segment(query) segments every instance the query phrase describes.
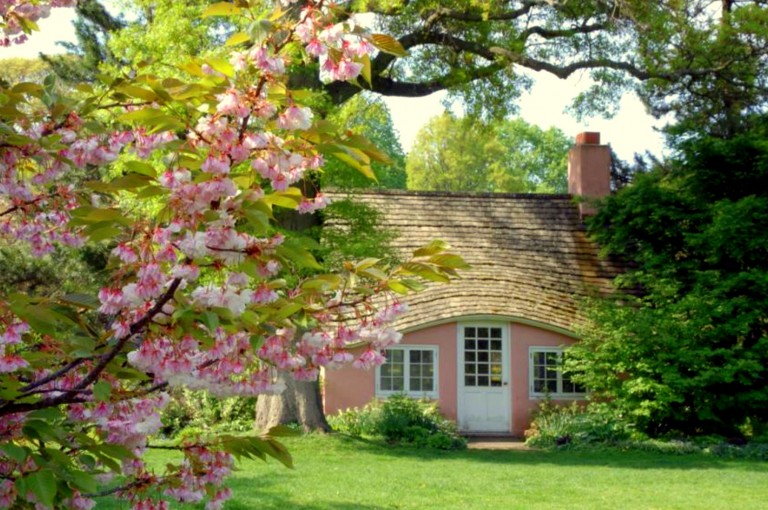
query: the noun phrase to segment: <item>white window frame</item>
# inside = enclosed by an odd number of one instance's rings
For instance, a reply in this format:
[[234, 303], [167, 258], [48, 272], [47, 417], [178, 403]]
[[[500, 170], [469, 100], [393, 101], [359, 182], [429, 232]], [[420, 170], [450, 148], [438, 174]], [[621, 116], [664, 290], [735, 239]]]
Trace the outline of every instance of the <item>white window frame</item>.
[[[439, 348], [435, 345], [407, 345], [401, 344], [389, 348], [386, 350], [402, 350], [404, 354], [404, 389], [401, 391], [381, 390], [381, 367], [376, 367], [375, 378], [375, 392], [376, 396], [385, 398], [397, 394], [404, 394], [416, 398], [420, 398], [439, 399], [439, 362]], [[433, 391], [410, 391], [410, 351], [420, 351], [431, 351], [433, 367], [432, 375], [433, 379]]]
[[559, 360], [559, 365], [562, 365], [562, 357], [566, 349], [559, 347], [543, 347], [533, 346], [529, 348], [529, 397], [532, 399], [540, 399], [548, 397], [555, 399], [582, 399], [586, 397], [586, 392], [562, 392], [563, 378], [562, 370], [557, 370], [557, 387], [558, 391], [554, 392], [536, 392], [534, 388], [534, 378], [535, 374], [534, 359], [534, 355], [538, 353], [557, 353]]

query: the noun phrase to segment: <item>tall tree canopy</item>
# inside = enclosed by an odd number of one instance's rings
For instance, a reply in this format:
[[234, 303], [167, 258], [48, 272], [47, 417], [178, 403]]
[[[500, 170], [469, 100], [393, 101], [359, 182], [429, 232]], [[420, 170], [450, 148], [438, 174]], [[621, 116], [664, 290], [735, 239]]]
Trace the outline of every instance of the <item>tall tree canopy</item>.
[[703, 135], [680, 141], [678, 157], [636, 178], [634, 183], [607, 200], [590, 225], [595, 238], [606, 250], [636, 264], [622, 279], [622, 285], [632, 293], [590, 306], [591, 323], [571, 359], [597, 398], [606, 398], [641, 429], [654, 434], [677, 432], [696, 434], [718, 433], [733, 437], [749, 426], [756, 431], [768, 427], [768, 144], [768, 117], [744, 119], [745, 131], [726, 139]]
[[565, 193], [567, 186], [566, 175], [568, 150], [571, 144], [563, 132], [555, 128], [544, 130], [519, 119], [488, 123], [473, 117], [457, 118], [447, 112], [432, 119], [419, 133], [407, 158], [408, 187], [412, 189], [446, 191], [515, 192]]
[[389, 158], [388, 162], [373, 161], [371, 166], [375, 179], [362, 174], [336, 158], [332, 157], [326, 162], [321, 179], [323, 186], [351, 188], [367, 188], [374, 187], [392, 189], [404, 189], [406, 184], [405, 163], [405, 155], [399, 141], [389, 109], [380, 96], [368, 93], [364, 93], [356, 96], [346, 102], [329, 116], [329, 120], [353, 133], [364, 137], [384, 153]]
[[[371, 56], [371, 88], [380, 94], [417, 97], [446, 89], [463, 100], [472, 114], [508, 114], [520, 94], [531, 85], [530, 72], [546, 72], [561, 78], [585, 71], [594, 81], [594, 86], [574, 99], [580, 113], [612, 112], [619, 95], [631, 89], [641, 94], [655, 113], [675, 112], [680, 119], [691, 118], [700, 123], [705, 119], [712, 130], [731, 131], [743, 110], [756, 109], [765, 103], [768, 56], [768, 3], [764, 0], [661, 0], [599, 0], [584, 2], [553, 0], [349, 0], [349, 10], [375, 20], [382, 32], [396, 35], [408, 57], [399, 59], [384, 51]], [[122, 5], [138, 16], [108, 47], [122, 61], [152, 60], [157, 69], [176, 66], [180, 53], [198, 54], [214, 47], [210, 42], [230, 35], [238, 21], [200, 20], [195, 17], [206, 1], [134, 0]], [[294, 79], [303, 86], [327, 91], [333, 103], [340, 104], [362, 90], [358, 84], [344, 82], [328, 84], [320, 82], [310, 63], [294, 68]]]
[[[766, 93], [765, 74], [768, 31], [768, 14], [764, 0], [689, 0], [685, 1], [609, 0], [578, 2], [543, 0], [520, 0], [516, 1], [474, 0], [468, 3], [451, 0], [357, 0], [350, 2], [355, 11], [377, 13], [386, 32], [395, 33], [411, 57], [395, 61], [390, 55], [378, 54], [372, 62], [373, 88], [383, 94], [418, 96], [447, 88], [461, 95], [472, 111], [506, 110], [517, 95], [530, 83], [523, 71], [542, 71], [564, 78], [584, 69], [595, 82], [595, 86], [576, 100], [583, 110], [609, 109], [623, 89], [634, 88], [660, 113], [671, 110], [686, 116], [722, 115], [765, 102]], [[340, 94], [351, 92], [348, 84], [337, 84], [331, 87]], [[722, 95], [723, 87], [728, 89], [727, 98]]]

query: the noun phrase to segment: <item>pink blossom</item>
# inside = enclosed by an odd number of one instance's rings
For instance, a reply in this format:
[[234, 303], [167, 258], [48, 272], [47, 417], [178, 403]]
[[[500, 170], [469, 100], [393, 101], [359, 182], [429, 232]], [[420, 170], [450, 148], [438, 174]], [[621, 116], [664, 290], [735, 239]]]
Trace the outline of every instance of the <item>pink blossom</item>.
[[278, 296], [277, 292], [271, 289], [265, 285], [262, 285], [252, 294], [251, 301], [256, 304], [266, 304], [271, 303], [277, 300], [279, 296]]
[[96, 501], [92, 499], [83, 497], [79, 492], [75, 491], [71, 497], [64, 501], [65, 507], [75, 510], [90, 510], [96, 505]]
[[20, 356], [13, 354], [8, 354], [0, 356], [0, 373], [10, 373], [15, 371], [21, 368], [25, 368], [29, 366], [28, 362]]
[[309, 40], [306, 46], [306, 50], [308, 54], [316, 58], [327, 54], [327, 46], [321, 43], [319, 39], [315, 38]]
[[198, 278], [200, 273], [200, 269], [197, 265], [189, 263], [190, 264], [183, 264], [174, 266], [171, 271], [171, 276], [174, 278], [178, 278], [189, 281], [194, 281]]
[[331, 202], [322, 193], [318, 193], [316, 196], [311, 199], [304, 198], [297, 207], [297, 211], [301, 214], [313, 213], [318, 210], [325, 208]]
[[215, 157], [210, 154], [203, 163], [201, 168], [203, 172], [219, 175], [227, 175], [230, 170], [230, 166], [229, 162], [227, 158], [222, 156]]
[[312, 124], [313, 115], [311, 110], [306, 107], [298, 107], [294, 105], [286, 109], [278, 118], [278, 125], [281, 129], [296, 130], [306, 130], [310, 128]]
[[98, 296], [101, 303], [99, 310], [100, 313], [111, 315], [119, 313], [126, 305], [124, 298], [123, 292], [119, 289], [102, 288], [99, 292]]
[[151, 263], [140, 268], [137, 273], [138, 281], [136, 287], [136, 294], [143, 299], [151, 299], [160, 295], [167, 278], [157, 263]]
[[119, 258], [122, 262], [130, 264], [138, 261], [138, 257], [133, 249], [125, 243], [120, 243], [112, 250], [111, 255]]
[[217, 113], [224, 115], [230, 115], [242, 118], [248, 115], [249, 109], [247, 105], [245, 104], [238, 91], [234, 89], [230, 89], [226, 93], [216, 96], [219, 102], [216, 107]]
[[28, 332], [30, 328], [26, 322], [21, 321], [17, 321], [7, 326], [6, 330], [0, 337], [0, 346], [4, 345], [11, 345], [20, 343], [23, 334]]
[[383, 355], [378, 351], [368, 349], [361, 354], [353, 363], [353, 367], [360, 369], [369, 369], [376, 366], [379, 366], [384, 363], [385, 359]]

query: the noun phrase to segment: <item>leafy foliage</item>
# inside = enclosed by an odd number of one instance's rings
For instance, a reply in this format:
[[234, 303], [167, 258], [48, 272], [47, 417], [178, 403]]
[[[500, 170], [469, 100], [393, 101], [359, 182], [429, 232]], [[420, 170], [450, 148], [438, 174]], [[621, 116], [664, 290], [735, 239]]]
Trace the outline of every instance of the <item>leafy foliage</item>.
[[519, 119], [488, 123], [473, 117], [457, 118], [448, 113], [434, 118], [420, 131], [406, 160], [409, 188], [420, 190], [453, 191], [565, 193], [567, 188], [566, 172], [567, 166], [567, 154], [571, 144], [563, 132], [556, 128], [545, 130]]
[[336, 431], [348, 434], [355, 437], [366, 436], [379, 437], [390, 443], [402, 444], [439, 449], [460, 449], [466, 447], [466, 440], [459, 435], [455, 424], [440, 415], [436, 402], [413, 399], [405, 395], [393, 395], [387, 399], [370, 403], [362, 409], [351, 409], [340, 411], [337, 415], [329, 417], [329, 421]]
[[655, 436], [675, 431], [692, 435], [713, 433], [738, 437], [745, 423], [763, 431], [768, 421], [768, 256], [768, 123], [765, 117], [751, 118], [751, 129], [727, 139], [702, 135], [680, 141], [678, 158], [663, 166], [658, 166], [606, 201], [591, 224], [591, 231], [605, 250], [635, 264], [619, 283], [631, 293], [592, 303], [587, 309], [590, 319], [583, 341], [572, 350], [573, 367], [582, 373], [573, 375], [588, 386], [598, 399], [607, 399], [641, 430]]
[[180, 388], [171, 392], [172, 400], [162, 413], [162, 419], [163, 425], [159, 432], [163, 435], [170, 438], [186, 435], [191, 431], [197, 431], [201, 433], [224, 432], [247, 432], [253, 429], [255, 398], [232, 397], [228, 398], [218, 398], [204, 392]]
[[341, 266], [345, 260], [360, 260], [372, 257], [379, 258], [391, 262], [397, 261], [397, 256], [390, 244], [399, 233], [383, 229], [379, 225], [380, 212], [365, 204], [358, 202], [352, 196], [348, 199], [335, 201], [322, 211], [323, 223], [321, 230], [321, 249], [318, 256], [323, 260], [328, 267], [336, 268]]
[[381, 98], [367, 93], [363, 93], [355, 96], [346, 102], [328, 117], [330, 121], [357, 135], [361, 135], [371, 142], [388, 157], [388, 161], [371, 161], [371, 168], [376, 179], [370, 178], [339, 160], [337, 156], [332, 155], [324, 167], [320, 180], [321, 186], [348, 189], [376, 188], [391, 189], [404, 189], [406, 184], [405, 163], [405, 155], [401, 146], [388, 108]]
[[587, 408], [584, 404], [574, 403], [569, 406], [553, 404], [549, 401], [544, 401], [539, 407], [532, 421], [529, 429], [525, 431], [526, 444], [536, 447], [547, 447], [571, 445], [602, 444], [613, 444], [630, 439], [633, 434], [632, 426], [606, 406], [591, 406]]
[[[398, 338], [386, 325], [405, 309], [394, 294], [406, 294], [424, 280], [449, 281], [464, 265], [460, 257], [447, 253], [445, 244], [433, 243], [399, 266], [372, 259], [342, 263], [336, 272], [327, 272], [313, 254], [317, 242], [282, 228], [280, 210], [309, 215], [328, 203], [305, 186], [328, 154], [344, 151], [356, 169], [370, 174], [370, 160], [385, 159], [371, 143], [316, 120], [303, 92], [288, 89], [287, 62], [317, 56], [330, 80], [355, 80], [375, 45], [397, 46], [350, 23], [340, 23], [313, 1], [300, 21], [278, 7], [266, 20], [261, 2], [208, 5], [204, 19], [228, 16], [257, 30], [235, 34], [235, 42], [204, 58], [186, 55], [172, 62], [173, 68], [145, 65], [69, 89], [58, 86], [53, 76], [0, 89], [0, 235], [5, 243], [25, 247], [7, 254], [20, 274], [25, 267], [53, 269], [35, 261], [21, 261], [26, 254], [58, 264], [57, 278], [69, 278], [87, 263], [105, 271], [74, 286], [78, 293], [65, 293], [56, 279], [20, 285], [21, 277], [2, 283], [10, 291], [0, 296], [0, 499], [11, 507], [90, 508], [96, 495], [115, 494], [144, 509], [167, 508], [167, 501], [206, 501], [210, 508], [219, 508], [232, 493], [222, 485], [236, 458], [274, 458], [290, 468], [293, 460], [278, 439], [292, 431], [279, 427], [246, 436], [189, 433], [176, 447], [185, 458], [155, 474], [142, 460], [149, 438], [163, 426], [160, 416], [172, 388], [207, 390], [218, 397], [275, 393], [282, 389], [272, 375], [277, 368], [299, 380], [314, 380], [322, 366], [351, 362], [363, 369], [382, 361], [379, 352]], [[23, 1], [0, 4], [2, 37], [31, 30], [50, 5]], [[357, 360], [348, 349], [366, 345]], [[213, 21], [202, 21], [203, 32], [219, 25]]]

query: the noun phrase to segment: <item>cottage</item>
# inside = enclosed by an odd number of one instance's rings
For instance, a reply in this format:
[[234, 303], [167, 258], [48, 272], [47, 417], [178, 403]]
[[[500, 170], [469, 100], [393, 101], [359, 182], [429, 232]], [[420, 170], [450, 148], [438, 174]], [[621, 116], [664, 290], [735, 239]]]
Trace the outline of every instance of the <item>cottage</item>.
[[585, 392], [558, 369], [567, 347], [577, 340], [573, 329], [580, 322], [578, 300], [587, 295], [609, 291], [612, 279], [622, 269], [614, 262], [598, 258], [598, 247], [586, 237], [582, 217], [593, 212], [588, 203], [575, 204], [573, 196], [600, 197], [609, 193], [609, 147], [599, 144], [599, 133], [581, 133], [569, 155], [569, 195], [493, 194], [392, 191], [362, 192], [355, 197], [381, 211], [383, 226], [399, 233], [394, 247], [408, 253], [434, 239], [444, 240], [473, 267], [462, 273], [462, 279], [447, 285], [430, 285], [424, 292], [408, 297], [409, 310], [396, 324], [404, 336], [401, 344], [387, 351], [388, 362], [371, 372], [347, 368], [325, 372], [324, 389], [325, 412], [331, 414], [345, 408], [363, 406], [374, 398], [400, 393], [438, 400], [442, 413], [456, 422], [464, 433], [491, 433], [521, 435], [530, 423], [531, 413], [543, 397], [564, 401], [582, 399]]

